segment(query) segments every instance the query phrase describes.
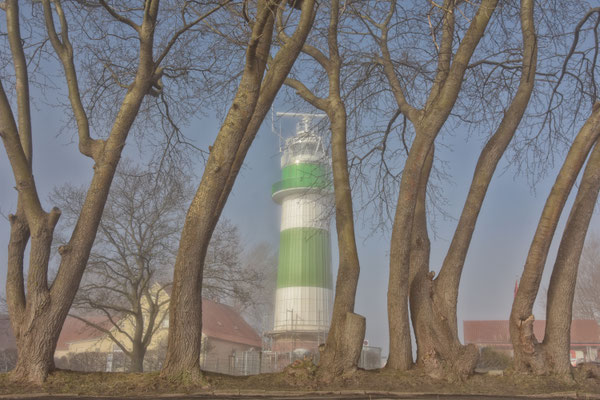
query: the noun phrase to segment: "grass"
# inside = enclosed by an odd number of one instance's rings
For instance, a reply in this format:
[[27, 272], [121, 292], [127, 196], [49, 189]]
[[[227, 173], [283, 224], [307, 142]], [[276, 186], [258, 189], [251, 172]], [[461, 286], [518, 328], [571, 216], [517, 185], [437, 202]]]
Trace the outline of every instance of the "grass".
[[318, 384], [315, 378], [314, 367], [299, 365], [280, 373], [259, 375], [244, 377], [236, 377], [206, 372], [203, 381], [180, 383], [161, 378], [158, 372], [138, 373], [116, 373], [78, 372], [58, 370], [50, 374], [46, 382], [40, 386], [11, 382], [7, 374], [0, 374], [0, 394], [28, 394], [36, 393], [117, 396], [143, 396], [172, 393], [205, 393], [236, 394], [240, 392], [290, 392], [303, 390], [339, 392], [346, 391], [421, 393], [454, 394], [479, 394], [512, 396], [521, 395], [540, 395], [553, 393], [584, 394], [592, 394], [600, 396], [600, 379], [588, 371], [579, 368], [575, 374], [576, 380], [569, 382], [562, 382], [553, 377], [544, 377], [513, 375], [493, 376], [486, 374], [477, 374], [464, 382], [454, 383], [432, 379], [416, 370], [401, 373], [384, 370], [366, 371], [360, 370], [349, 379], [325, 386]]

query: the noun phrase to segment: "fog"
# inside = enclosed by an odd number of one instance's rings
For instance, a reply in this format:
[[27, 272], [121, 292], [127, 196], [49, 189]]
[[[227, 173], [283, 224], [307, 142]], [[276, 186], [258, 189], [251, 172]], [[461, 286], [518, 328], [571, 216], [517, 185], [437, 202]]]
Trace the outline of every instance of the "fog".
[[[484, 319], [507, 319], [510, 311], [515, 283], [519, 277], [546, 197], [558, 170], [550, 171], [533, 189], [529, 186], [526, 177], [518, 175], [505, 161], [501, 161], [484, 203], [466, 262], [461, 283], [458, 312], [460, 332], [463, 320]], [[280, 179], [279, 138], [272, 132], [270, 121], [266, 120], [247, 157], [243, 170], [238, 178], [223, 214], [239, 227], [246, 248], [265, 242], [277, 249], [279, 237], [280, 208], [271, 198], [271, 185]], [[47, 202], [48, 193], [55, 187], [68, 182], [75, 185], [88, 185], [92, 171], [92, 162], [78, 152], [73, 132], [63, 131], [64, 119], [57, 110], [38, 103], [38, 111], [33, 113], [34, 161], [34, 175], [44, 207], [48, 210], [52, 205]], [[367, 318], [366, 338], [371, 346], [382, 347], [382, 355], [387, 355], [388, 339], [386, 295], [389, 258], [389, 230], [373, 231], [366, 214], [356, 216], [357, 242], [361, 265], [361, 273], [355, 311]], [[434, 269], [441, 265], [459, 216], [482, 143], [476, 139], [465, 142], [461, 133], [445, 139], [449, 146], [438, 150], [438, 157], [447, 163], [446, 169], [452, 180], [442, 182], [443, 195], [447, 203], [440, 205], [447, 215], [435, 214], [429, 230], [432, 242], [431, 264]], [[16, 208], [16, 194], [13, 175], [3, 150], [0, 156], [0, 210], [5, 217]], [[185, 134], [199, 147], [207, 150], [218, 132], [219, 120], [199, 117], [184, 129]], [[0, 220], [0, 283], [4, 294], [9, 226], [8, 221], [3, 216]], [[149, 156], [140, 153], [132, 139], [125, 151], [125, 156], [135, 160]], [[558, 243], [555, 238], [542, 285], [542, 293], [549, 277], [548, 266], [552, 266]], [[337, 266], [337, 252], [334, 223], [331, 227], [334, 280]], [[197, 161], [193, 167], [197, 185], [203, 169], [201, 159], [196, 156]], [[599, 220], [597, 209], [589, 230], [599, 232]], [[293, 134], [293, 124], [284, 124], [283, 135]], [[544, 311], [537, 300], [536, 317], [543, 318]], [[564, 215], [557, 232], [560, 236], [566, 219]], [[555, 157], [560, 164], [564, 157]], [[290, 108], [279, 103], [276, 107]]]

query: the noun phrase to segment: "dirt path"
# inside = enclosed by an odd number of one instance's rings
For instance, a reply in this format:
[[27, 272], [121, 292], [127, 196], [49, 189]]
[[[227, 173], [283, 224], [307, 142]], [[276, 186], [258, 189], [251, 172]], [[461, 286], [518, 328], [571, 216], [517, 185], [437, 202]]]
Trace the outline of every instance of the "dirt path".
[[228, 399], [251, 400], [319, 400], [323, 399], [336, 400], [344, 400], [348, 399], [359, 400], [384, 400], [388, 399], [421, 400], [504, 400], [510, 399], [519, 400], [532, 400], [549, 399], [553, 400], [572, 399], [600, 400], [600, 395], [569, 393], [552, 393], [539, 395], [517, 396], [512, 395], [502, 396], [494, 395], [490, 396], [479, 394], [468, 395], [464, 394], [458, 395], [430, 394], [356, 391], [344, 391], [335, 393], [329, 392], [310, 392], [258, 393], [254, 391], [215, 391], [215, 392], [195, 394], [169, 394], [134, 396], [92, 396], [72, 394], [55, 395], [40, 393], [36, 394], [10, 395], [0, 395], [0, 400], [22, 400], [26, 399], [37, 400], [65, 400], [69, 399], [88, 400], [99, 399], [103, 400], [116, 399], [139, 400], [178, 400], [211, 399], [223, 400]]

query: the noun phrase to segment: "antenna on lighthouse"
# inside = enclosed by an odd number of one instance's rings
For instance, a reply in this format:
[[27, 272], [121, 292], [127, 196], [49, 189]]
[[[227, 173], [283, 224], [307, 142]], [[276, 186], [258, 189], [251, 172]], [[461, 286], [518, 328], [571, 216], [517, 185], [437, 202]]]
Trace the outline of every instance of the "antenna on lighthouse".
[[284, 112], [278, 112], [275, 114], [279, 117], [284, 117], [301, 118], [297, 125], [296, 135], [299, 135], [311, 132], [311, 127], [313, 119], [319, 119], [328, 117], [327, 115], [322, 113], [306, 113]]

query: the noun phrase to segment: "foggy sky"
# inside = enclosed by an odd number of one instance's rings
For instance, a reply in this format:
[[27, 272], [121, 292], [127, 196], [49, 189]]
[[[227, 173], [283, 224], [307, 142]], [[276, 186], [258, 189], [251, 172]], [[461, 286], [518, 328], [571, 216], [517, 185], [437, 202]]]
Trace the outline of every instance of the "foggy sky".
[[[515, 282], [519, 277], [545, 200], [556, 175], [557, 168], [536, 186], [534, 194], [524, 177], [515, 177], [512, 169], [506, 169], [506, 163], [502, 161], [492, 182], [480, 216], [463, 273], [459, 302], [459, 328], [462, 332], [462, 319], [508, 319]], [[280, 209], [271, 199], [271, 185], [280, 179], [278, 137], [271, 132], [270, 123], [267, 118], [251, 149], [223, 214], [238, 225], [246, 248], [264, 241], [276, 248], [278, 244]], [[43, 106], [33, 113], [34, 158], [34, 174], [41, 200], [47, 211], [53, 206], [46, 199], [52, 188], [68, 182], [77, 185], [89, 183], [93, 162], [78, 152], [73, 134], [66, 132], [57, 137], [64, 120], [56, 110]], [[367, 317], [367, 335], [370, 345], [383, 347], [382, 354], [387, 355], [388, 341], [386, 299], [389, 256], [389, 233], [369, 234], [370, 228], [357, 216], [357, 239], [361, 265], [361, 274], [355, 311]], [[430, 230], [432, 245], [432, 269], [439, 269], [456, 225], [482, 144], [477, 139], [466, 144], [458, 133], [453, 143], [453, 150], [439, 149], [438, 156], [447, 162], [452, 180], [444, 183], [444, 194], [448, 202], [445, 209], [454, 219], [438, 219], [435, 223], [435, 234]], [[13, 176], [3, 147], [0, 154], [0, 211], [5, 215], [14, 212], [16, 204]], [[184, 132], [201, 147], [207, 148], [213, 141], [218, 130], [218, 122], [213, 119], [197, 119]], [[4, 293], [9, 227], [8, 221], [2, 217], [0, 223], [0, 292]], [[553, 245], [541, 291], [544, 291], [560, 237], [572, 199], [572, 195]], [[334, 223], [331, 223], [333, 261], [334, 275], [337, 267], [337, 252]], [[134, 159], [139, 157], [135, 144], [130, 140], [124, 155]], [[599, 214], [597, 209], [589, 230], [598, 232]], [[197, 176], [201, 175], [203, 165], [199, 161], [195, 166]], [[535, 317], [543, 319], [543, 310], [538, 305]], [[286, 134], [293, 134], [293, 124], [289, 124]], [[556, 158], [561, 162], [565, 157]]]

